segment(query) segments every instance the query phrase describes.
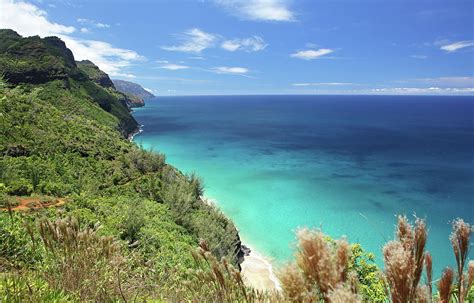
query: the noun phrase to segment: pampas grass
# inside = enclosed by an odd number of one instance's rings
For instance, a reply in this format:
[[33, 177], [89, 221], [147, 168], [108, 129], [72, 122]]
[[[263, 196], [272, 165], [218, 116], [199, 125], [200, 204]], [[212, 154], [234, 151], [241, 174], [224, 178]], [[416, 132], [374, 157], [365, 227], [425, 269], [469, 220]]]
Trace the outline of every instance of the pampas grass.
[[385, 268], [385, 275], [389, 286], [391, 299], [394, 303], [414, 302], [415, 300], [424, 300], [425, 293], [419, 290], [418, 286], [424, 266], [425, 256], [425, 247], [427, 239], [427, 234], [425, 222], [421, 219], [417, 219], [413, 227], [405, 216], [399, 216], [396, 232], [396, 239], [386, 244], [383, 249]]
[[[416, 302], [432, 302], [432, 285], [433, 281], [432, 264], [432, 257], [425, 249], [427, 238], [427, 231], [425, 221], [417, 218], [413, 227], [405, 216], [399, 216], [396, 231], [396, 238], [385, 245], [383, 250], [385, 269], [385, 277], [389, 287], [391, 301], [395, 303]], [[474, 280], [474, 263], [469, 262], [467, 273], [464, 272], [469, 252], [470, 238], [472, 231], [472, 226], [461, 219], [457, 219], [452, 223], [453, 229], [450, 238], [456, 261], [456, 276], [454, 270], [448, 267], [443, 272], [438, 284], [439, 302], [448, 303], [453, 299], [457, 302], [464, 303]], [[419, 285], [424, 268], [426, 272], [426, 285]]]
[[350, 298], [354, 299], [358, 298], [356, 291], [358, 289], [350, 282], [354, 280], [349, 278], [349, 261], [351, 254], [351, 250], [349, 245], [346, 240], [340, 240], [331, 244], [321, 231], [305, 229], [301, 229], [297, 232], [298, 244], [298, 250], [296, 254], [296, 263], [289, 265], [282, 270], [279, 275], [286, 298], [291, 301], [302, 302], [317, 302], [322, 299], [325, 302], [340, 302], [339, 299], [344, 298]]
[[46, 219], [40, 220], [38, 226], [40, 237], [47, 253], [44, 265], [44, 278], [52, 288], [71, 293], [82, 301], [92, 301], [101, 302], [120, 299], [126, 301], [120, 278], [120, 268], [126, 268], [125, 259], [121, 256], [119, 244], [111, 237], [100, 236], [96, 233], [98, 226], [93, 229], [88, 227], [81, 229], [77, 220], [72, 218], [65, 218], [52, 222]]
[[440, 303], [449, 303], [451, 295], [451, 288], [452, 286], [454, 273], [452, 269], [448, 267], [443, 272], [440, 280], [438, 284], [439, 295], [440, 299]]
[[471, 225], [458, 218], [453, 223], [453, 230], [451, 234], [450, 238], [456, 261], [457, 269], [457, 292], [460, 303], [463, 303], [472, 284], [472, 278], [473, 277], [469, 278], [469, 273], [466, 275], [464, 272], [464, 268], [469, 254], [470, 238], [472, 231]]

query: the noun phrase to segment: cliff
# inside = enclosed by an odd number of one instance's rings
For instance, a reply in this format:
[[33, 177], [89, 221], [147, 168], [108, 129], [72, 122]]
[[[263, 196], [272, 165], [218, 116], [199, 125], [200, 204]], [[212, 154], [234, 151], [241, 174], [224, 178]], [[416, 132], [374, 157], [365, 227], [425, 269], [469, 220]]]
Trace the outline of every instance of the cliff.
[[131, 100], [130, 107], [140, 107], [145, 105], [145, 100], [151, 98], [156, 97], [148, 91], [144, 89], [141, 85], [129, 81], [113, 79], [113, 82], [117, 90], [129, 96]]
[[92, 62], [88, 60], [85, 60], [81, 61], [76, 61], [77, 67], [87, 74], [90, 80], [91, 80], [97, 84], [105, 88], [115, 88], [113, 83], [107, 74], [101, 70]]

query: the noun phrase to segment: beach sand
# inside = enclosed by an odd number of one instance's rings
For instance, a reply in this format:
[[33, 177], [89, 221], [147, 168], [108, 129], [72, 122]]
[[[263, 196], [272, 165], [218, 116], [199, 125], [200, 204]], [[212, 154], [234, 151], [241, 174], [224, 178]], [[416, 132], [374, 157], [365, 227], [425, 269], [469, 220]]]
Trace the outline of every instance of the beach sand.
[[[247, 245], [244, 245], [250, 249], [250, 253], [244, 257], [244, 260], [241, 264], [242, 271], [241, 272], [245, 283], [249, 286], [262, 291], [281, 291], [280, 283], [273, 270], [271, 262], [265, 257]], [[201, 200], [209, 206], [218, 207], [217, 200], [204, 196], [200, 196]]]
[[280, 284], [275, 274], [274, 274], [272, 265], [270, 261], [266, 258], [257, 252], [252, 249], [249, 255], [244, 257], [244, 260], [241, 265], [242, 269], [242, 275], [246, 284], [258, 290], [267, 291], [281, 290]]

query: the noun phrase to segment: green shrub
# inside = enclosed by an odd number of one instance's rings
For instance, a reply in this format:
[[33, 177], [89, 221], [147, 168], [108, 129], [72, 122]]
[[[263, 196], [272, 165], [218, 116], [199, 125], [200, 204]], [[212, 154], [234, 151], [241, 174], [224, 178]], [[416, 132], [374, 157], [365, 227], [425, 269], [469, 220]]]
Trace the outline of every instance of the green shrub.
[[10, 302], [14, 303], [31, 302], [49, 302], [53, 303], [72, 302], [77, 302], [77, 298], [69, 294], [65, 294], [63, 290], [52, 289], [44, 279], [39, 276], [37, 272], [19, 271], [21, 272], [13, 272], [0, 274], [0, 302]]
[[66, 195], [72, 191], [71, 186], [63, 183], [50, 181], [42, 181], [38, 186], [39, 190], [44, 194], [49, 195], [61, 197]]
[[4, 208], [6, 209], [15, 207], [18, 203], [18, 200], [14, 197], [12, 197], [0, 192], [0, 208]]
[[121, 229], [122, 230], [121, 235], [121, 239], [126, 240], [131, 244], [135, 243], [139, 239], [139, 235], [141, 228], [145, 225], [144, 218], [143, 210], [139, 208], [142, 205], [136, 205], [138, 206], [132, 205], [134, 206], [129, 206], [126, 212], [126, 217], [122, 224]]
[[25, 196], [30, 195], [33, 191], [33, 187], [31, 183], [27, 180], [23, 178], [19, 178], [21, 179], [12, 180], [10, 184], [9, 183], [7, 191], [9, 195]]
[[15, 213], [11, 216], [6, 212], [0, 210], [0, 269], [3, 267], [11, 268], [9, 267], [27, 266], [25, 267], [32, 265], [40, 259], [41, 259], [41, 252], [35, 249], [35, 245], [32, 241], [32, 234], [28, 232], [25, 227], [25, 222], [23, 217], [21, 214]]

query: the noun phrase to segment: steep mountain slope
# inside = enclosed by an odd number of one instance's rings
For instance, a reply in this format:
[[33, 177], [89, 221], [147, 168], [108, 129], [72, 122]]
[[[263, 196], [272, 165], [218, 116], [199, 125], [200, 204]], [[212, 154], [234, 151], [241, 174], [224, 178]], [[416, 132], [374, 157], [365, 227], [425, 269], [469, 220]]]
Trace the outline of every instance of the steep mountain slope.
[[90, 79], [97, 84], [105, 88], [115, 88], [113, 83], [107, 74], [99, 69], [94, 63], [88, 60], [85, 60], [81, 61], [76, 61], [77, 67], [87, 74], [89, 78]]
[[[0, 30], [0, 73], [9, 84], [22, 84], [26, 86], [37, 85], [50, 92], [49, 96], [55, 96], [55, 90], [61, 87], [68, 96], [65, 100], [53, 99], [57, 106], [63, 106], [69, 110], [77, 105], [71, 100], [77, 98], [75, 102], [80, 103], [87, 101], [96, 104], [115, 118], [115, 122], [111, 122], [126, 137], [138, 129], [138, 124], [132, 116], [122, 95], [118, 96], [106, 88], [96, 83], [83, 71], [77, 67], [74, 57], [63, 41], [56, 37], [47, 37], [43, 39], [37, 36], [23, 38], [12, 30]], [[96, 111], [90, 111], [91, 118], [95, 115], [104, 116]], [[106, 120], [110, 120], [109, 116]]]
[[91, 80], [98, 85], [106, 89], [108, 93], [112, 95], [124, 106], [128, 108], [136, 107], [144, 105], [144, 101], [133, 96], [131, 96], [117, 90], [114, 85], [112, 81], [106, 73], [102, 71], [92, 62], [88, 60], [84, 60], [82, 61], [78, 61], [76, 62], [79, 69], [86, 74], [89, 78]]
[[[93, 77], [83, 70], [84, 64], [77, 65], [72, 54], [58, 38], [21, 37], [11, 30], [0, 30], [0, 87], [0, 281], [0, 300], [54, 302], [81, 301], [114, 301], [137, 298], [165, 298], [176, 290], [196, 267], [190, 252], [201, 240], [205, 240], [210, 251], [219, 258], [225, 256], [235, 265], [240, 254], [240, 240], [235, 226], [218, 211], [201, 200], [202, 185], [195, 175], [185, 175], [166, 163], [164, 155], [143, 150], [125, 138], [137, 125], [125, 103], [123, 95], [102, 81], [107, 74], [93, 68], [99, 77]], [[68, 226], [68, 231], [93, 229], [87, 233], [76, 233], [74, 237], [90, 237], [90, 247], [83, 251], [75, 244], [83, 242], [61, 242], [63, 238], [54, 238], [58, 247], [49, 255], [47, 242], [35, 242], [45, 231], [41, 224], [49, 226]], [[14, 297], [4, 297], [4, 285], [18, 284], [16, 279], [40, 287], [20, 295], [26, 288], [20, 288]], [[113, 254], [121, 257], [105, 265], [104, 254], [86, 255], [113, 246]], [[70, 252], [79, 252], [74, 258], [86, 257], [79, 266], [61, 262], [77, 262], [65, 253], [58, 253], [58, 249], [66, 249]], [[26, 206], [27, 212], [6, 211], [25, 201], [41, 206], [35, 208]], [[28, 233], [22, 222], [29, 222]], [[106, 246], [93, 246], [102, 241]], [[73, 248], [63, 246], [75, 243]], [[83, 267], [89, 270], [78, 273]], [[22, 272], [21, 277], [17, 276], [18, 270]], [[183, 292], [182, 297], [191, 295]]]
[[131, 107], [137, 107], [144, 106], [145, 102], [143, 102], [147, 99], [156, 97], [148, 91], [144, 89], [141, 85], [128, 81], [122, 80], [118, 80], [114, 79], [113, 82], [117, 90], [128, 95], [134, 101], [131, 103]]

